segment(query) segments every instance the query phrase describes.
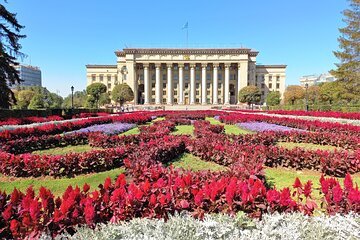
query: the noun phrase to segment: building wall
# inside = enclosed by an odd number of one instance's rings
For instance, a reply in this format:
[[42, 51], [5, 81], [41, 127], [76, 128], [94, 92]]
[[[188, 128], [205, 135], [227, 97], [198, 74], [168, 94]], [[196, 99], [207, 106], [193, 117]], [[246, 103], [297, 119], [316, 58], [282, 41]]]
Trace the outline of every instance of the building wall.
[[[278, 90], [283, 94], [285, 90], [285, 65], [256, 65], [256, 58], [257, 52], [247, 49], [235, 49], [234, 52], [227, 50], [209, 49], [205, 50], [201, 49], [187, 50], [189, 49], [180, 49], [176, 50], [172, 49], [124, 49], [124, 51], [119, 51], [115, 52], [117, 57], [117, 65], [87, 65], [87, 85], [96, 82], [101, 82], [108, 86], [109, 92], [118, 83], [126, 83], [133, 89], [136, 101], [141, 104], [145, 97], [144, 83], [144, 68], [148, 65], [149, 77], [149, 104], [155, 104], [156, 100], [156, 66], [160, 67], [160, 102], [164, 104], [169, 103], [168, 95], [170, 90], [173, 100], [172, 104], [177, 104], [180, 99], [181, 90], [179, 87], [179, 66], [183, 66], [183, 73], [184, 85], [183, 96], [185, 105], [190, 103], [191, 83], [190, 67], [195, 65], [195, 103], [202, 103], [202, 88], [205, 88], [206, 98], [206, 103], [211, 104], [214, 99], [214, 66], [218, 66], [218, 103], [223, 105], [226, 97], [225, 94], [229, 94], [231, 104], [237, 104], [238, 90], [248, 85], [257, 85], [263, 92], [262, 101], [270, 90]], [[229, 65], [229, 92], [225, 93], [227, 89], [225, 85], [225, 67]], [[172, 67], [171, 71], [172, 89], [168, 89], [168, 66]], [[202, 67], [206, 65], [206, 85], [202, 86]], [[140, 93], [135, 89], [142, 89]]]
[[41, 70], [37, 67], [32, 66], [28, 65], [18, 65], [14, 68], [17, 69], [19, 73], [20, 79], [24, 81], [18, 86], [42, 86]]

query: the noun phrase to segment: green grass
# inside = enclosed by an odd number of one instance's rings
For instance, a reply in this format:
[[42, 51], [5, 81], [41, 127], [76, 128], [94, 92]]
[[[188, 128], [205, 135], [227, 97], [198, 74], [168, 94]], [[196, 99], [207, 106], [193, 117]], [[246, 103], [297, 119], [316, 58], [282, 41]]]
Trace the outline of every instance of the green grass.
[[188, 169], [194, 171], [206, 170], [217, 171], [223, 171], [227, 169], [227, 168], [218, 164], [211, 162], [204, 161], [197, 157], [193, 155], [188, 153], [185, 153], [180, 156], [172, 161], [171, 161], [169, 165], [171, 164], [176, 168], [181, 168]]
[[297, 147], [302, 148], [308, 149], [311, 150], [328, 150], [332, 151], [336, 149], [339, 150], [342, 148], [333, 146], [325, 145], [321, 145], [309, 143], [302, 143], [284, 142], [280, 142], [276, 145], [289, 149], [293, 149]]
[[219, 121], [213, 118], [208, 117], [204, 119], [208, 121], [212, 124], [215, 125], [224, 125], [225, 133], [228, 134], [236, 134], [234, 135], [247, 134], [252, 133], [251, 131], [240, 128], [238, 126], [234, 125], [226, 124], [222, 123]]
[[[320, 185], [319, 180], [322, 174], [319, 172], [311, 170], [298, 170], [283, 168], [266, 168], [265, 173], [266, 179], [270, 186], [274, 186], [278, 189], [282, 189], [288, 187], [293, 190], [292, 186], [294, 183], [297, 176], [303, 184], [310, 180], [313, 184], [313, 191], [312, 196], [316, 201], [319, 205], [321, 197], [320, 192]], [[360, 185], [360, 174], [354, 174], [353, 177], [353, 181]], [[342, 186], [344, 178], [337, 178]]]
[[155, 119], [151, 122], [153, 122], [165, 120], [165, 117], [159, 117]]
[[51, 190], [54, 195], [59, 196], [64, 192], [69, 185], [74, 186], [79, 185], [77, 186], [82, 187], [86, 182], [91, 186], [91, 190], [95, 190], [99, 184], [102, 184], [107, 177], [114, 179], [120, 174], [125, 172], [124, 168], [119, 168], [108, 171], [99, 173], [81, 175], [74, 178], [64, 178], [56, 179], [48, 177], [36, 178], [17, 178], [1, 176], [0, 187], [1, 190], [5, 190], [7, 193], [11, 193], [15, 187], [20, 190], [25, 191], [31, 184], [36, 191], [42, 186], [43, 186]]
[[177, 135], [184, 134], [193, 135], [194, 127], [193, 125], [178, 125], [180, 126], [176, 126], [175, 129], [171, 134]]
[[99, 148], [93, 148], [89, 145], [85, 144], [87, 145], [68, 146], [64, 147], [60, 147], [43, 150], [40, 150], [32, 152], [33, 154], [44, 155], [63, 155], [69, 153], [79, 153], [86, 152], [92, 150], [97, 149]]
[[136, 128], [133, 128], [127, 131], [120, 134], [118, 135], [120, 136], [124, 136], [138, 134], [140, 133], [140, 131], [138, 127], [134, 127]]

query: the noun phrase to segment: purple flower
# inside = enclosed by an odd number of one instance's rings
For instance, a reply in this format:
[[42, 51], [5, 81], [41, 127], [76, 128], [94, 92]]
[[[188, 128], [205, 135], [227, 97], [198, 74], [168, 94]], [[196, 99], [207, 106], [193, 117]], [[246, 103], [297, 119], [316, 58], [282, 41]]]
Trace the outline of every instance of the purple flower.
[[220, 121], [220, 116], [218, 115], [219, 116], [214, 116], [214, 119]]
[[280, 125], [272, 124], [264, 122], [245, 122], [236, 124], [238, 127], [253, 131], [261, 132], [268, 131], [305, 131], [305, 130], [293, 128], [288, 127]]
[[73, 131], [77, 133], [96, 132], [101, 132], [105, 134], [112, 135], [116, 135], [129, 130], [137, 126], [135, 125], [137, 124], [121, 123], [110, 123], [112, 124], [107, 124], [95, 125], [75, 131]]

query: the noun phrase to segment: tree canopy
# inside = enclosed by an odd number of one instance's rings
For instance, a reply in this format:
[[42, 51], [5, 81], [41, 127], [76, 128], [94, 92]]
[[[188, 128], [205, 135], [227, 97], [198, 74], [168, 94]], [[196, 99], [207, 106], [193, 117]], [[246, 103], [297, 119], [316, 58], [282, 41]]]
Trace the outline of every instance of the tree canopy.
[[255, 86], [246, 86], [239, 91], [239, 101], [243, 103], [247, 103], [248, 105], [259, 102], [261, 98], [261, 93], [259, 88]]
[[120, 84], [116, 85], [112, 91], [111, 96], [112, 94], [112, 100], [116, 102], [116, 103], [120, 103], [120, 105], [123, 105], [125, 101], [130, 101], [134, 99], [134, 94], [130, 86], [125, 83]]
[[266, 103], [268, 106], [272, 106], [279, 105], [281, 100], [281, 95], [279, 91], [273, 91], [269, 92], [266, 98]]
[[286, 89], [284, 95], [284, 99], [286, 103], [290, 103], [293, 105], [297, 100], [304, 99], [305, 95], [305, 91], [302, 86], [296, 85], [289, 85]]
[[91, 85], [87, 86], [86, 90], [87, 94], [91, 96], [93, 98], [94, 102], [96, 108], [98, 108], [98, 106], [101, 95], [107, 91], [107, 87], [104, 84], [100, 83], [92, 83]]
[[[85, 90], [81, 91], [78, 91], [74, 92], [74, 108], [84, 108], [86, 103], [87, 95]], [[72, 96], [71, 94], [64, 98], [63, 105], [63, 107], [66, 108], [70, 109], [72, 106]]]
[[18, 72], [14, 66], [18, 64], [17, 57], [23, 57], [23, 54], [20, 52], [21, 46], [19, 43], [20, 39], [25, 37], [25, 35], [21, 35], [20, 32], [23, 26], [19, 24], [16, 18], [16, 14], [10, 12], [3, 6], [5, 5], [0, 4], [0, 68], [0, 108], [9, 108], [12, 103], [16, 103], [15, 97], [9, 86], [21, 82]]

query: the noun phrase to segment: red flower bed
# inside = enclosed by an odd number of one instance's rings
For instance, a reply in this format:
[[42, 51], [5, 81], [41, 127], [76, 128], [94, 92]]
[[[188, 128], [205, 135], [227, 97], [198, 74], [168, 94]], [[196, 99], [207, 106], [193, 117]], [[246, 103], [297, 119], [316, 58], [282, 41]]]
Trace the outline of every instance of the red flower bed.
[[56, 134], [75, 130], [97, 124], [102, 124], [114, 122], [135, 123], [139, 124], [143, 124], [151, 120], [151, 116], [144, 114], [139, 114], [133, 113], [135, 114], [126, 114], [118, 116], [114, 116], [104, 117], [93, 119], [85, 119], [74, 122], [68, 122], [57, 124], [48, 124], [40, 126], [28, 128], [17, 128], [19, 129], [0, 131], [0, 142], [3, 142], [19, 138], [23, 138], [32, 136], [36, 136]]
[[266, 111], [266, 112], [274, 114], [286, 115], [305, 116], [323, 117], [342, 118], [349, 119], [353, 119], [360, 120], [360, 113], [356, 112], [331, 112], [311, 111], [300, 111], [280, 110], [273, 110], [271, 111]]
[[32, 117], [16, 118], [12, 118], [0, 119], [0, 126], [9, 125], [21, 125], [35, 123], [47, 122], [54, 121], [58, 121], [63, 120], [63, 118], [55, 115], [56, 116], [40, 117]]

